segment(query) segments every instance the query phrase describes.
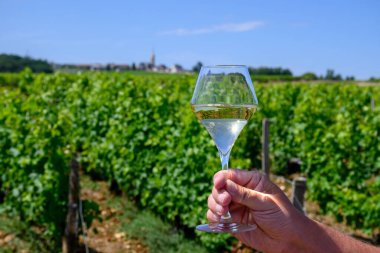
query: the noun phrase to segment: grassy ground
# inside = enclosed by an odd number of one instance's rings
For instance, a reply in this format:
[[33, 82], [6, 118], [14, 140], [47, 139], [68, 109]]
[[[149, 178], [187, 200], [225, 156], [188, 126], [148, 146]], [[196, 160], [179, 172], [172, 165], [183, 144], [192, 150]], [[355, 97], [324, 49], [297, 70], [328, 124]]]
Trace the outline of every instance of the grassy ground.
[[49, 252], [53, 252], [52, 248], [49, 245], [48, 239], [44, 237], [38, 229], [33, 227], [31, 228], [22, 222], [18, 218], [0, 214], [0, 252], [3, 253], [19, 252], [21, 253], [36, 252], [45, 253]]

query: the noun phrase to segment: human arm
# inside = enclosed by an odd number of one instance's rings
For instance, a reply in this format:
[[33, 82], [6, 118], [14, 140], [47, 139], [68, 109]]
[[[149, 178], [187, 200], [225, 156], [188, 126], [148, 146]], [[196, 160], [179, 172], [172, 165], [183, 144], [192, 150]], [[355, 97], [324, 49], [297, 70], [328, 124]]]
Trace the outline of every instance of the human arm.
[[305, 217], [305, 220], [296, 225], [299, 229], [299, 233], [302, 238], [295, 240], [294, 245], [298, 248], [303, 250], [299, 252], [335, 252], [354, 253], [358, 252], [375, 253], [379, 253], [380, 249], [355, 239], [336, 230], [323, 224]]
[[234, 221], [242, 223], [256, 224], [259, 228], [249, 232], [233, 234], [234, 236], [253, 248], [266, 252], [348, 252], [346, 253], [354, 252], [379, 253], [380, 249], [363, 243], [341, 233], [322, 224], [308, 218], [295, 209], [283, 192], [274, 184], [269, 180], [267, 176], [256, 171], [230, 170], [224, 170], [215, 174], [213, 191], [208, 200], [209, 208], [207, 216], [210, 221], [218, 221], [221, 215], [225, 213], [229, 210]]

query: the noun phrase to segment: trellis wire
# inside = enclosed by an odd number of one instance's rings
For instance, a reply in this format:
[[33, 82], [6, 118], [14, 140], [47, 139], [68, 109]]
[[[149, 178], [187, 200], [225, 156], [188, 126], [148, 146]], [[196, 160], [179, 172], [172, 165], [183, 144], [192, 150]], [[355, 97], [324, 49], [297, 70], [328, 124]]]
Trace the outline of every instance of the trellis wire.
[[78, 211], [82, 226], [83, 241], [84, 243], [86, 253], [89, 253], [88, 242], [87, 228], [85, 223], [84, 220], [83, 216], [82, 201], [80, 197], [79, 200], [79, 207]]

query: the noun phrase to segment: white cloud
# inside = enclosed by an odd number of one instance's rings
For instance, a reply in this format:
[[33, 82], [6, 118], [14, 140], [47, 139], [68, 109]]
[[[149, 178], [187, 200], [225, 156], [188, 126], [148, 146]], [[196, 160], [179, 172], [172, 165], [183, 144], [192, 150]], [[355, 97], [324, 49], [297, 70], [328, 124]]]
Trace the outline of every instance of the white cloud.
[[187, 29], [181, 28], [173, 30], [165, 31], [164, 31], [159, 34], [164, 35], [176, 35], [180, 36], [187, 35], [197, 35], [214, 33], [221, 32], [245, 32], [256, 29], [264, 25], [264, 22], [260, 21], [248, 21], [250, 22], [236, 23], [231, 23], [216, 25], [208, 27], [199, 28], [193, 29]]

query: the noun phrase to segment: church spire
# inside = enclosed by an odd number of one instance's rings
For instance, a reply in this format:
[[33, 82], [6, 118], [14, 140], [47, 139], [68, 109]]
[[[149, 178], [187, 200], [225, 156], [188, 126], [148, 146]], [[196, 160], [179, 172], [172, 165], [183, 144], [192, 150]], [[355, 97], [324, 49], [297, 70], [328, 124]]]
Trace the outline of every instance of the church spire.
[[151, 66], [155, 66], [155, 54], [153, 49], [150, 57], [150, 62]]

